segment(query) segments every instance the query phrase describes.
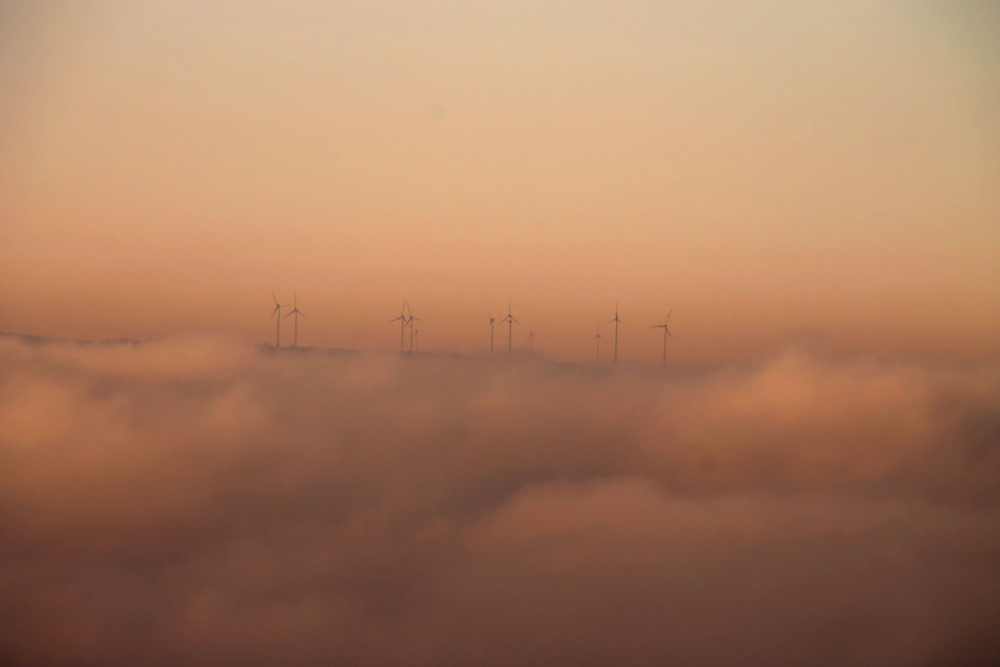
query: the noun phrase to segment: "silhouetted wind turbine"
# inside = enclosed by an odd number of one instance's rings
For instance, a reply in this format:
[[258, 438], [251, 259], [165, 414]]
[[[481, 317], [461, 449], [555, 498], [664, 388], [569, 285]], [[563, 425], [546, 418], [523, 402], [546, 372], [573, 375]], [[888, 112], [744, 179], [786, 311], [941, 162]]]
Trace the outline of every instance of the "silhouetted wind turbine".
[[406, 323], [410, 328], [410, 353], [412, 354], [414, 350], [414, 336], [415, 334], [414, 321], [423, 321], [422, 318], [417, 318], [413, 316], [411, 311]]
[[521, 324], [511, 315], [511, 302], [509, 302], [508, 315], [500, 321], [508, 322], [508, 352], [511, 352], [512, 348], [512, 327], [513, 323]]
[[490, 339], [490, 353], [492, 357], [494, 350], [494, 330], [495, 318], [487, 311], [489, 317]]
[[303, 318], [307, 318], [297, 307], [297, 294], [295, 294], [294, 301], [293, 311], [289, 312], [285, 317], [286, 318], [295, 315], [294, 324], [294, 328], [293, 347], [297, 347], [297, 321], [300, 314]]
[[672, 340], [672, 336], [669, 331], [668, 326], [669, 318], [672, 313], [672, 308], [670, 312], [669, 312], [665, 321], [662, 325], [654, 325], [649, 328], [661, 328], [664, 330], [663, 351], [662, 365], [665, 369], [666, 363], [666, 353], [667, 341], [668, 335]]
[[616, 307], [615, 314], [615, 318], [607, 323], [615, 323], [614, 355], [614, 363], [617, 363], [618, 357], [618, 333], [619, 325], [623, 323], [619, 318], [618, 313], [618, 304], [616, 300]]
[[280, 323], [282, 318], [280, 312], [283, 305], [278, 302], [273, 292], [272, 291], [272, 296], [274, 300], [276, 306], [270, 318], [274, 318], [277, 313], [277, 324], [276, 345], [276, 349], [280, 349]]
[[602, 340], [604, 340], [600, 334], [601, 333], [597, 333], [592, 339], [596, 339], [597, 343], [596, 362], [599, 365], [600, 353], [600, 345]]
[[415, 330], [414, 335], [414, 350], [419, 353], [419, 336], [420, 330]]
[[405, 330], [408, 323], [407, 312], [409, 307], [407, 301], [404, 300], [401, 310], [401, 315], [387, 322], [390, 323], [397, 321], [397, 320], [401, 322], [400, 352], [404, 352], [404, 344]]

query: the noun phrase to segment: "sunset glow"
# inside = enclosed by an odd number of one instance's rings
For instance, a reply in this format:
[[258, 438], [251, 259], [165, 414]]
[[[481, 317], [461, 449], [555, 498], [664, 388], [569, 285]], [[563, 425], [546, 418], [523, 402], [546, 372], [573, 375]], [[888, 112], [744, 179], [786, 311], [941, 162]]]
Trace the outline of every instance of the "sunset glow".
[[0, 0], [0, 666], [650, 667], [982, 667], [1000, 664], [1000, 3], [939, 0], [625, 2]]
[[644, 328], [677, 308], [675, 358], [680, 365], [730, 360], [806, 334], [836, 349], [981, 358], [997, 354], [1000, 337], [1000, 88], [995, 11], [965, 5], [906, 3], [639, 3], [578, 6], [538, 3], [152, 3], [5, 3], [0, 51], [0, 287], [0, 330], [66, 337], [146, 339], [190, 331], [222, 331], [252, 343], [270, 340], [270, 293], [288, 301], [297, 292], [312, 314], [304, 341], [313, 346], [391, 350], [394, 332], [383, 324], [406, 298], [425, 315], [427, 348], [468, 352], [484, 349], [484, 310], [501, 310], [510, 298], [553, 358], [589, 359], [588, 339], [620, 303], [631, 329], [622, 356], [637, 362], [656, 361], [659, 341]]

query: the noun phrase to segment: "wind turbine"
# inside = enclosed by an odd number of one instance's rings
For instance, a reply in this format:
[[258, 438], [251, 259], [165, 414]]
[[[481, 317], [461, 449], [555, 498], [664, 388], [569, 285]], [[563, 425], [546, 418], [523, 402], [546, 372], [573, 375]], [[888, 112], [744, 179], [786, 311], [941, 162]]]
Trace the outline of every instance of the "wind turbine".
[[278, 302], [273, 292], [272, 291], [272, 296], [274, 300], [276, 306], [271, 316], [272, 320], [277, 313], [277, 324], [276, 345], [276, 349], [280, 349], [280, 323], [282, 318], [281, 315], [281, 309], [283, 305]]
[[608, 322], [609, 324], [614, 322], [615, 326], [614, 353], [614, 363], [616, 364], [618, 360], [618, 335], [619, 325], [624, 323], [619, 319], [618, 312], [618, 304], [616, 300], [616, 306], [615, 315], [614, 319]]
[[668, 326], [669, 318], [672, 313], [672, 308], [667, 316], [665, 322], [661, 325], [654, 325], [649, 328], [661, 328], [664, 330], [663, 353], [663, 359], [662, 363], [664, 368], [666, 367], [666, 355], [667, 339], [669, 336], [672, 340], [672, 335], [670, 334]]
[[297, 347], [297, 321], [300, 314], [303, 318], [307, 318], [297, 307], [297, 294], [295, 294], [294, 301], [293, 311], [289, 312], [285, 317], [286, 318], [295, 315], [294, 324], [294, 330], [293, 347]]
[[489, 317], [490, 339], [490, 353], [492, 357], [494, 350], [494, 329], [495, 319], [487, 310], [487, 314]]
[[596, 339], [597, 343], [596, 362], [599, 365], [600, 355], [600, 344], [603, 339], [599, 332], [595, 336], [591, 338], [592, 340]]
[[414, 338], [415, 334], [414, 321], [423, 321], [422, 318], [417, 318], [413, 316], [411, 311], [411, 313], [406, 320], [406, 324], [410, 327], [410, 353], [412, 354], [414, 350]]
[[407, 301], [404, 300], [401, 310], [401, 315], [391, 320], [387, 323], [391, 323], [397, 321], [397, 320], [401, 322], [400, 353], [404, 352], [404, 342], [405, 330], [408, 323], [407, 311], [409, 308]]
[[529, 356], [533, 356], [533, 342], [534, 332], [532, 331], [533, 332], [529, 332], [528, 338], [529, 346]]
[[509, 302], [508, 315], [500, 321], [508, 323], [508, 352], [512, 352], [512, 327], [513, 323], [521, 324], [511, 315], [511, 302]]
[[419, 353], [419, 336], [420, 330], [415, 330], [414, 335], [414, 350]]

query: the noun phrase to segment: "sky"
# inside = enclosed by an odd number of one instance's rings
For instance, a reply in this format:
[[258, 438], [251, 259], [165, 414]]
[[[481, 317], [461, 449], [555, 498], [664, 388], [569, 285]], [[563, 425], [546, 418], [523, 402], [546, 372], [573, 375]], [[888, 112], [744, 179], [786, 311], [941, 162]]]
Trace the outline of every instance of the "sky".
[[518, 347], [533, 330], [536, 349], [557, 360], [591, 360], [595, 332], [607, 337], [616, 301], [626, 325], [620, 336], [623, 362], [656, 364], [663, 348], [657, 325], [672, 308], [670, 364], [701, 368], [760, 356], [791, 341], [804, 341], [836, 353], [866, 351], [898, 358], [991, 359], [1000, 351], [1000, 11], [986, 2], [689, 3], [243, 2], [1, 2], [0, 7], [0, 330], [55, 337], [155, 339], [193, 332], [219, 332], [250, 344], [274, 340], [272, 292], [302, 308], [300, 344], [365, 350], [394, 349], [397, 332], [388, 322], [407, 298], [422, 322], [421, 348], [474, 354], [488, 347], [488, 313], [500, 317], [512, 301]]

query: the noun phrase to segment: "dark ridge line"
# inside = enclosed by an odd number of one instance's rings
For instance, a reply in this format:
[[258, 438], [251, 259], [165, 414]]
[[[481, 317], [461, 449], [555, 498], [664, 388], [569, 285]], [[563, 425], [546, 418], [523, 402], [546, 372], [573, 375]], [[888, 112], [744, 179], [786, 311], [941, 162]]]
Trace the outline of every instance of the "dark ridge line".
[[145, 341], [130, 338], [94, 340], [66, 338], [55, 338], [29, 334], [5, 332], [0, 332], [0, 338], [16, 338], [29, 345], [41, 345], [53, 343], [70, 344], [84, 346], [139, 345]]
[[[543, 353], [535, 352], [533, 356], [517, 350], [509, 356], [505, 352], [492, 356], [482, 351], [469, 354], [462, 354], [456, 351], [440, 351], [403, 352], [383, 350], [360, 350], [345, 348], [327, 348], [307, 346], [283, 347], [278, 351], [271, 343], [251, 344], [257, 351], [268, 356], [285, 355], [309, 355], [313, 354], [331, 357], [359, 356], [364, 355], [390, 356], [411, 360], [448, 359], [458, 361], [488, 361], [498, 367], [514, 364], [533, 363], [556, 372], [584, 373], [591, 375], [611, 376], [616, 373], [612, 364], [596, 366], [591, 362], [568, 362], [548, 358]], [[118, 345], [136, 346], [156, 339], [143, 341], [131, 338], [95, 340], [48, 337], [23, 333], [0, 332], [0, 338], [16, 339], [30, 346], [42, 346], [48, 344], [65, 344], [86, 347], [98, 346], [107, 347]], [[645, 365], [626, 362], [621, 365], [622, 369], [660, 374], [660, 369], [647, 369]], [[697, 375], [697, 370], [668, 368], [668, 375], [675, 377]]]

